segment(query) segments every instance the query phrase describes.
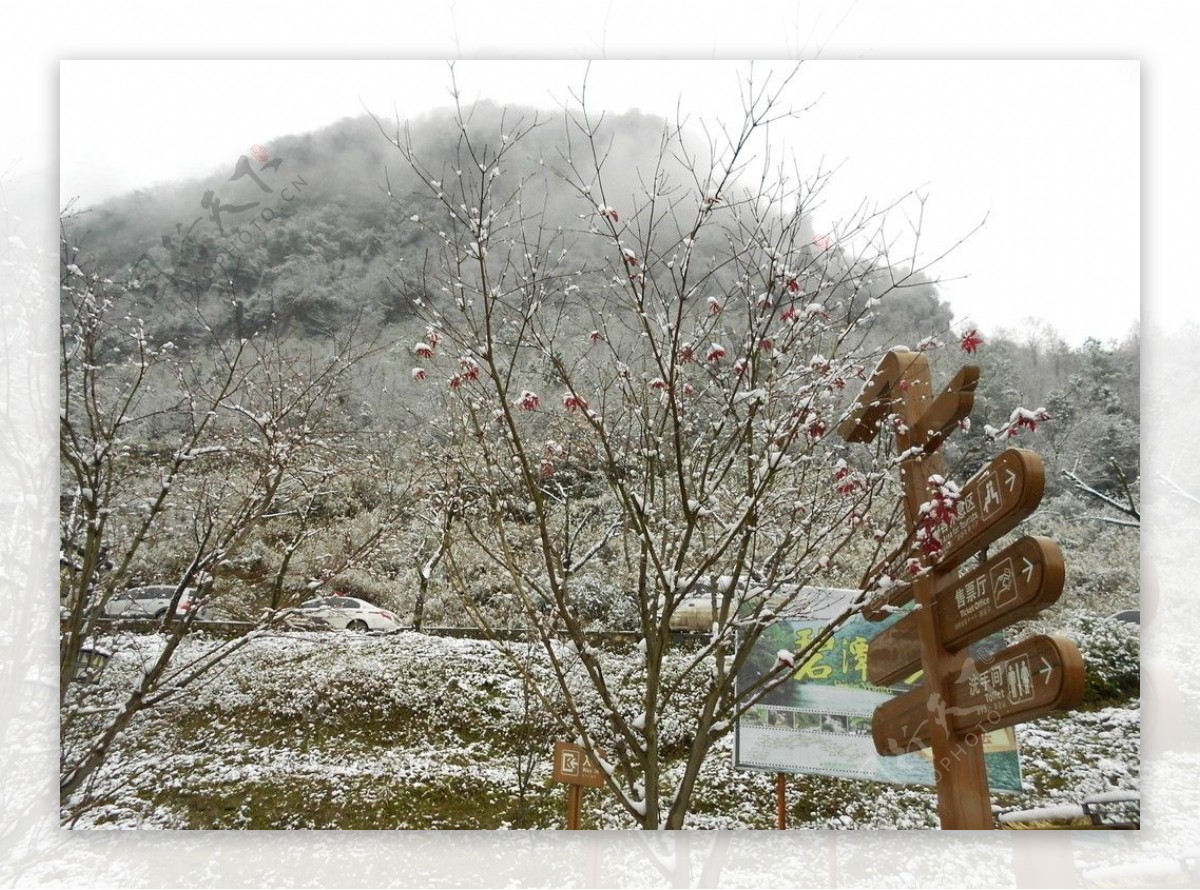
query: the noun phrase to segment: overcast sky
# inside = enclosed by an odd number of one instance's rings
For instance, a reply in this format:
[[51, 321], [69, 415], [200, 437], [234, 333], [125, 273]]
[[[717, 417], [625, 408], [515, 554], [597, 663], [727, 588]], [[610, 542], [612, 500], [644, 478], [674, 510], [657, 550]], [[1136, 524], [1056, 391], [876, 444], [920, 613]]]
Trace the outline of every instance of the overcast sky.
[[[914, 190], [926, 195], [923, 242], [927, 256], [941, 253], [987, 218], [987, 223], [939, 267], [959, 326], [1024, 328], [1029, 318], [1042, 319], [1076, 345], [1088, 336], [1117, 340], [1131, 331], [1139, 318], [1139, 64], [1135, 61], [850, 61], [806, 61], [789, 95], [796, 106], [813, 105], [797, 123], [774, 134], [807, 170], [839, 165], [816, 225], [831, 228], [862, 201], [885, 203]], [[61, 69], [61, 197], [79, 196], [85, 204], [161, 181], [210, 174], [260, 142], [317, 128], [365, 110], [407, 116], [448, 104], [449, 74], [443, 62], [111, 61], [63, 62]], [[736, 122], [740, 115], [740, 83], [751, 67], [745, 62], [593, 61], [586, 83], [591, 107], [672, 115], [680, 108], [695, 121]], [[463, 97], [554, 108], [584, 83], [584, 61], [459, 61], [456, 71]], [[794, 64], [757, 62], [756, 76], [782, 77]], [[902, 215], [894, 218], [895, 235], [902, 237], [907, 225]]]

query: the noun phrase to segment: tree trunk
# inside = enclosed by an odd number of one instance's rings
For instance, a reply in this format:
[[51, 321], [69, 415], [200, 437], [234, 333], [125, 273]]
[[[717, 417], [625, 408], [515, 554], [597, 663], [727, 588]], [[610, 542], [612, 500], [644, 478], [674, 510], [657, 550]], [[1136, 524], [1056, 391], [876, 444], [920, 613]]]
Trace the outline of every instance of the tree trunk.
[[428, 585], [427, 578], [426, 580], [420, 572], [418, 574], [418, 588], [414, 604], [413, 617], [413, 624], [414, 630], [420, 632], [422, 628], [425, 603]]

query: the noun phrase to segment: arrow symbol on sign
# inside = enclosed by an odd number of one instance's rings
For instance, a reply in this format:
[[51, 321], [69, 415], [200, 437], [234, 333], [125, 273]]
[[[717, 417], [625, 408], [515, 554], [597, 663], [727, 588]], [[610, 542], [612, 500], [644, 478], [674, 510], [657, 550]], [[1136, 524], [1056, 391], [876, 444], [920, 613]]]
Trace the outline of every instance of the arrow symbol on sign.
[[1011, 491], [1014, 489], [1017, 478], [1016, 472], [1010, 468], [1006, 469], [1007, 483], [1008, 490]]
[[1040, 657], [1045, 667], [1037, 672], [1040, 675], [1044, 675], [1045, 677], [1044, 683], [1048, 685], [1050, 682], [1050, 677], [1055, 667], [1043, 656]]
[[1030, 581], [1035, 565], [1035, 564], [1026, 557], [1022, 557], [1025, 567], [1023, 571], [1027, 582]]

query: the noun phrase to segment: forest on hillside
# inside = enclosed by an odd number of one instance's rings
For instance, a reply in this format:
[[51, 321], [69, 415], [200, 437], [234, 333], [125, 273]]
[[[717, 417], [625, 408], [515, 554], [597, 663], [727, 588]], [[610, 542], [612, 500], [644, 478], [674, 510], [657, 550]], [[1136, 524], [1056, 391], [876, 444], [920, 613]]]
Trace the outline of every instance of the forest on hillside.
[[[233, 158], [208, 180], [167, 185], [130, 194], [68, 217], [64, 225], [64, 270], [73, 266], [99, 276], [114, 313], [140, 318], [148, 343], [170, 343], [179, 359], [204, 367], [212, 345], [266, 337], [292, 352], [324, 354], [352, 335], [360, 355], [351, 372], [340, 377], [322, 421], [341, 444], [349, 473], [330, 472], [338, 502], [313, 513], [314, 524], [332, 526], [377, 510], [384, 476], [368, 479], [352, 470], [365, 453], [393, 468], [406, 459], [392, 448], [400, 434], [408, 444], [428, 435], [420, 382], [411, 378], [412, 344], [425, 336], [429, 308], [450, 300], [433, 282], [442, 239], [428, 223], [437, 202], [396, 155], [395, 124], [364, 116], [275, 142], [269, 163]], [[982, 367], [972, 421], [976, 429], [1008, 427], [1014, 407], [1041, 410], [1046, 419], [1018, 429], [1020, 446], [1038, 450], [1047, 460], [1048, 490], [1103, 523], [1128, 519], [1138, 500], [1139, 342], [1135, 334], [1119, 343], [1090, 340], [1073, 347], [1062, 334], [1032, 320], [1025, 329], [981, 333], [985, 344], [969, 357], [953, 349], [930, 353], [938, 373], [949, 376], [960, 355]], [[870, 339], [878, 347], [937, 338], [955, 345], [954, 314], [931, 277], [921, 274], [889, 294], [871, 322]], [[563, 116], [487, 105], [472, 109], [471, 124], [487, 135], [540, 120], [506, 164], [505, 177], [527, 184], [539, 166], [562, 159]], [[577, 271], [606, 268], [603, 246], [587, 242], [581, 203], [565, 182], [552, 180], [533, 194], [540, 231], [555, 233]], [[347, 567], [337, 584], [401, 609], [413, 567], [400, 555], [433, 534], [418, 521], [388, 558], [376, 553], [371, 566]], [[608, 169], [636, 171], [638, 159], [655, 157], [665, 121], [631, 111], [605, 121], [615, 137]], [[447, 114], [406, 123], [417, 148], [440, 161], [438, 177], [454, 179], [456, 129]], [[275, 574], [283, 557], [266, 533], [242, 560], [241, 581], [265, 585]], [[138, 448], [152, 453], [180, 418], [163, 409], [130, 429]], [[957, 475], [964, 479], [985, 460], [983, 448], [953, 448]], [[179, 570], [167, 553], [156, 552], [136, 574], [142, 579]], [[300, 591], [311, 577], [330, 577], [295, 554], [289, 568]], [[636, 191], [637, 178], [628, 172], [606, 184], [611, 195]], [[591, 300], [565, 284], [556, 300]], [[64, 498], [72, 493], [71, 479], [64, 479]], [[63, 317], [73, 313], [64, 296]], [[806, 218], [805, 235], [817, 236]]]

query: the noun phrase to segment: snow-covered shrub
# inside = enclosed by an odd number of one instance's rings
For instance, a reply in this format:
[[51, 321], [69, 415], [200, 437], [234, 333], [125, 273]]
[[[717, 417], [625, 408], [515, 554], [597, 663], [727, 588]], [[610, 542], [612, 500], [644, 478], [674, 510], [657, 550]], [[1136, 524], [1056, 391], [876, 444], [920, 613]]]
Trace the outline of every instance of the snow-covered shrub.
[[575, 580], [572, 587], [572, 599], [581, 616], [592, 623], [599, 629], [625, 629], [636, 627], [638, 619], [636, 595], [622, 590], [611, 577], [588, 573]]
[[1076, 642], [1084, 659], [1086, 679], [1084, 705], [1118, 701], [1138, 694], [1140, 686], [1140, 629], [1138, 625], [1115, 619], [1080, 613], [1070, 617], [1065, 634]]
[[[561, 723], [567, 712], [559, 698], [542, 701], [520, 674], [527, 670], [544, 686], [550, 663], [538, 644], [512, 643], [509, 657], [487, 642], [407, 633], [384, 635], [290, 633], [258, 637], [212, 674], [141, 716], [117, 743], [113, 758], [98, 775], [97, 803], [75, 827], [246, 829], [313, 828], [560, 828], [564, 788], [549, 781], [552, 744], [575, 734]], [[1005, 807], [1026, 808], [1116, 789], [1137, 790], [1139, 712], [1127, 704], [1047, 717], [1019, 728], [1026, 791], [999, 801]], [[794, 775], [788, 782], [791, 826], [814, 829], [923, 829], [936, 827], [936, 799], [932, 789]], [[733, 769], [729, 736], [713, 747], [699, 774], [694, 808], [683, 827], [702, 829], [771, 829], [775, 821], [774, 774]], [[129, 634], [97, 641], [115, 656], [96, 684], [90, 705], [102, 707], [127, 695], [165, 640], [158, 635]], [[644, 662], [635, 646], [589, 648], [619, 693], [618, 705], [632, 721], [642, 706], [637, 692]], [[683, 774], [682, 744], [691, 728], [679, 711], [694, 707], [699, 685], [688, 684], [658, 722], [663, 737], [665, 787], [672, 791]], [[635, 823], [612, 794], [595, 790], [587, 795], [585, 828], [629, 829]], [[610, 752], [604, 710], [585, 678], [582, 663], [563, 654], [592, 732]], [[219, 640], [189, 634], [180, 656], [189, 660], [211, 650]], [[1079, 636], [1089, 650], [1114, 633], [1103, 629]], [[668, 677], [678, 677], [685, 660], [680, 652], [667, 659]], [[160, 770], [165, 756], [174, 768]]]
[[1116, 790], [1135, 791], [1140, 787], [1140, 712], [1137, 708], [1119, 707], [1104, 707], [1089, 711], [1077, 711], [1048, 716], [1018, 727], [1017, 733], [1021, 749], [1022, 776], [1026, 792], [1012, 803], [1017, 809], [1065, 802], [1076, 803], [1090, 795]]
[[1066, 585], [1063, 601], [1103, 614], [1110, 614], [1121, 609], [1136, 608], [1140, 592], [1139, 555], [1140, 536], [1137, 529], [1101, 521], [1094, 505], [1071, 492], [1046, 499], [1034, 516], [1021, 526], [1021, 533], [1045, 535], [1053, 539], [1061, 548], [1066, 558]]

